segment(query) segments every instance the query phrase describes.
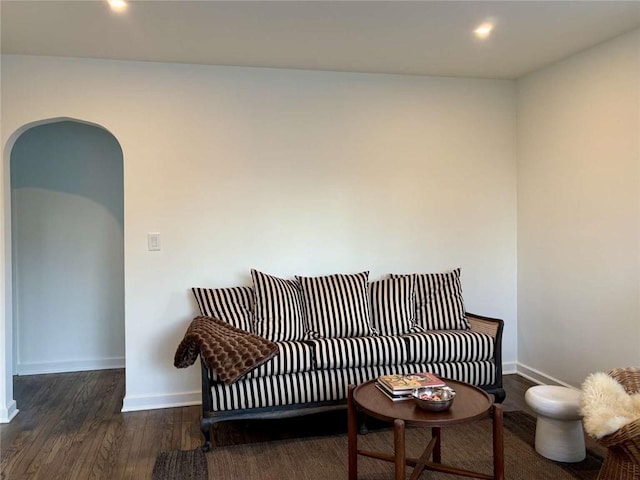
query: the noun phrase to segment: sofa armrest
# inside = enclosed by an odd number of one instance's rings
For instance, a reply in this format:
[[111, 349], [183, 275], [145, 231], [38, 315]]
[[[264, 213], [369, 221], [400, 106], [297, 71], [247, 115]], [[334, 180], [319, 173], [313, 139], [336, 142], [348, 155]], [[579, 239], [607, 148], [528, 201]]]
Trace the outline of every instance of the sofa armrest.
[[504, 320], [482, 316], [467, 312], [466, 317], [470, 325], [471, 331], [482, 333], [490, 336], [494, 338], [494, 361], [496, 373], [495, 383], [490, 387], [489, 392], [494, 394], [496, 403], [501, 403], [505, 397], [505, 393], [502, 387], [502, 335], [504, 327]]
[[466, 317], [469, 323], [471, 331], [473, 331], [489, 335], [495, 338], [499, 336], [501, 337], [504, 324], [502, 320], [493, 318], [480, 316], [472, 313], [467, 312]]

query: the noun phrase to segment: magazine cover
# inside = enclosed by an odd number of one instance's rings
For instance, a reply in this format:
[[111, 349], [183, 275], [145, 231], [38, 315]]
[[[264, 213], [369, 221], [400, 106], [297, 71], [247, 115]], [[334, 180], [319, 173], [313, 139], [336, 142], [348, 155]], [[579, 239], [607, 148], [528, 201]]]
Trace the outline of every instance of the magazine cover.
[[412, 391], [414, 388], [430, 386], [444, 386], [445, 384], [442, 380], [433, 374], [428, 372], [420, 372], [422, 373], [406, 374], [397, 374], [383, 375], [378, 378], [378, 382], [394, 393]]

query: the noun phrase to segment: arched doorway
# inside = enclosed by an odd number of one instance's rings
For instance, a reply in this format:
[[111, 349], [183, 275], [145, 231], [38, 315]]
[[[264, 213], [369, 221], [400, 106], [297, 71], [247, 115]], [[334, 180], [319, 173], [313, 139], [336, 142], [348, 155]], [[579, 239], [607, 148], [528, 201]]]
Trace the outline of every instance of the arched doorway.
[[124, 367], [124, 262], [123, 155], [118, 141], [104, 128], [74, 120], [58, 119], [27, 126], [17, 135], [10, 152], [12, 300], [13, 351], [11, 371], [6, 373], [29, 374]]

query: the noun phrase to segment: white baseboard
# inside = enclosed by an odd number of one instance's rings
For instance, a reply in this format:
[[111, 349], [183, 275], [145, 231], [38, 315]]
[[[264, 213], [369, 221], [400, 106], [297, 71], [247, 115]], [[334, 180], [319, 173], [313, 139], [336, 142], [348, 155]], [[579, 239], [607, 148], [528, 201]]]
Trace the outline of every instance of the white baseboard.
[[125, 368], [125, 360], [123, 357], [111, 358], [87, 360], [76, 360], [49, 362], [17, 363], [17, 375], [31, 375], [51, 373], [58, 373], [97, 370]]
[[6, 407], [0, 408], [0, 423], [8, 423], [17, 415], [19, 411], [16, 404], [15, 400], [11, 400], [13, 401]]
[[122, 412], [128, 412], [146, 410], [181, 407], [197, 405], [201, 405], [202, 401], [201, 390], [196, 391], [176, 393], [172, 394], [152, 395], [126, 395], [123, 402]]
[[517, 370], [517, 362], [503, 362], [502, 367], [502, 371], [503, 375], [508, 374], [514, 374], [518, 373]]
[[518, 362], [517, 365], [517, 373], [522, 376], [538, 384], [551, 385], [558, 385], [563, 386], [574, 389], [577, 388], [552, 376], [533, 368]]

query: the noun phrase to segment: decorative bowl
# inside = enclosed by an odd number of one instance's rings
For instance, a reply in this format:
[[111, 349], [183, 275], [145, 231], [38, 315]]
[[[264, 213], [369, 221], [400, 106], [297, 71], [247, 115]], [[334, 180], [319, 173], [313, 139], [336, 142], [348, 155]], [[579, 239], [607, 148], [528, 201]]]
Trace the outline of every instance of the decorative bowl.
[[451, 387], [446, 386], [442, 387], [423, 387], [417, 388], [412, 391], [412, 396], [416, 404], [421, 408], [428, 411], [437, 412], [446, 410], [450, 408], [454, 400], [456, 393]]

